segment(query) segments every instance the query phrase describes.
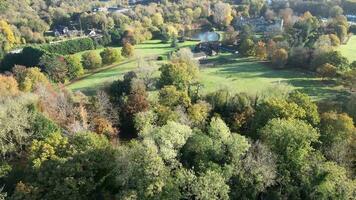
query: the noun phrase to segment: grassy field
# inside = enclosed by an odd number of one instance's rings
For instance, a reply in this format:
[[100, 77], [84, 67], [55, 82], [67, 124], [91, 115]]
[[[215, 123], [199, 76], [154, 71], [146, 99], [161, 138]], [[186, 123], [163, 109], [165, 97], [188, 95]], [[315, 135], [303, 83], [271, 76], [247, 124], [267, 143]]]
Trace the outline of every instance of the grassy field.
[[346, 44], [348, 45], [341, 45], [339, 49], [344, 56], [348, 58], [350, 62], [356, 61], [356, 35], [353, 35], [350, 39], [348, 43]]
[[233, 92], [244, 92], [252, 95], [259, 94], [263, 94], [276, 92], [277, 87], [283, 90], [294, 90], [296, 89], [304, 92], [316, 99], [320, 99], [332, 97], [336, 97], [344, 95], [340, 88], [335, 86], [335, 82], [331, 81], [326, 82], [322, 80], [304, 72], [293, 70], [280, 70], [272, 69], [267, 65], [250, 58], [236, 58], [236, 56], [228, 55], [224, 55], [216, 58], [212, 58], [211, 61], [216, 66], [210, 66], [202, 69], [200, 73], [200, 81], [204, 86], [203, 93], [211, 92], [220, 89], [226, 88]]
[[[106, 69], [94, 74], [86, 76], [85, 78], [68, 85], [68, 88], [74, 91], [78, 91], [79, 90], [88, 94], [93, 92], [97, 88], [111, 82], [117, 80], [121, 77], [127, 72], [136, 69], [138, 64], [137, 61], [140, 57], [145, 58], [152, 56], [160, 55], [165, 56], [170, 52], [174, 50], [174, 48], [170, 48], [170, 44], [164, 44], [157, 40], [152, 40], [136, 46], [135, 47], [135, 57], [132, 59], [128, 59], [116, 64], [110, 68]], [[186, 47], [194, 45], [194, 42], [187, 42], [183, 43], [179, 43], [179, 47]], [[80, 56], [85, 52], [79, 52], [79, 53], [75, 55]], [[101, 49], [97, 49], [96, 52], [99, 53], [103, 50]], [[122, 48], [118, 48], [119, 50]]]
[[[277, 87], [287, 90], [300, 90], [310, 95], [315, 99], [322, 99], [332, 97], [336, 97], [344, 95], [340, 87], [336, 87], [333, 81], [326, 82], [322, 80], [304, 72], [293, 70], [279, 70], [273, 69], [265, 64], [249, 58], [238, 58], [237, 56], [229, 54], [223, 54], [209, 59], [210, 66], [202, 66], [200, 73], [199, 80], [203, 85], [202, 93], [208, 93], [219, 89], [226, 88], [233, 92], [245, 92], [252, 95], [259, 94], [270, 94], [280, 90], [276, 90]], [[169, 44], [163, 44], [158, 41], [154, 40], [136, 46], [135, 53], [136, 57], [114, 65], [97, 73], [89, 75], [84, 78], [69, 85], [68, 88], [74, 91], [79, 90], [88, 94], [92, 94], [97, 88], [120, 78], [127, 72], [137, 68], [139, 57], [146, 58], [155, 55], [165, 55], [174, 50]], [[189, 42], [180, 44], [181, 47], [193, 45], [195, 43]], [[157, 61], [154, 61], [155, 66], [152, 67], [158, 68]], [[98, 53], [102, 50], [96, 50]]]

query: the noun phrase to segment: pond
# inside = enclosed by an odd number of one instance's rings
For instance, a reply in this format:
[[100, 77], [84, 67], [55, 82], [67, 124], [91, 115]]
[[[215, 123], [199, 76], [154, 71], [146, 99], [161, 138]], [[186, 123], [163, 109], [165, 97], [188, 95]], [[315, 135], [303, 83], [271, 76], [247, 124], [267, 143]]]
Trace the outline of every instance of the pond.
[[205, 31], [199, 30], [195, 30], [193, 31], [189, 31], [185, 33], [185, 36], [190, 38], [194, 40], [200, 40], [202, 42], [210, 42], [219, 41], [220, 37], [220, 36], [217, 32]]

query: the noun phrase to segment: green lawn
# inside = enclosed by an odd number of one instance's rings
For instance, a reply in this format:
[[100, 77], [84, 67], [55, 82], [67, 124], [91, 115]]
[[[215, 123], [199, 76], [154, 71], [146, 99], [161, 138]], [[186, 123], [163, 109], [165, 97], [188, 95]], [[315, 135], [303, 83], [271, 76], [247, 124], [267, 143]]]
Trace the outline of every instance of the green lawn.
[[201, 70], [200, 75], [200, 82], [204, 85], [203, 89], [203, 93], [211, 92], [220, 89], [226, 88], [233, 92], [244, 92], [253, 95], [271, 93], [278, 91], [274, 88], [281, 88], [285, 90], [294, 90], [296, 89], [304, 92], [316, 99], [320, 99], [334, 97], [338, 97], [344, 95], [340, 87], [336, 87], [333, 81], [326, 82], [322, 80], [304, 72], [293, 70], [280, 70], [272, 69], [265, 64], [257, 62], [256, 60], [248, 58], [237, 58], [231, 55], [224, 55], [217, 58], [212, 58], [211, 62], [215, 62], [215, 66], [209, 66]]
[[346, 44], [348, 45], [341, 45], [339, 49], [344, 56], [348, 58], [350, 62], [356, 61], [356, 35], [353, 35], [350, 39], [348, 43]]
[[[68, 88], [74, 91], [78, 91], [79, 90], [86, 93], [90, 93], [94, 91], [99, 87], [116, 80], [123, 76], [127, 72], [133, 70], [137, 67], [137, 62], [138, 58], [142, 57], [143, 58], [158, 55], [166, 56], [170, 52], [174, 50], [174, 48], [170, 47], [170, 44], [164, 44], [157, 40], [152, 40], [135, 46], [135, 55], [133, 59], [127, 59], [117, 64], [110, 68], [103, 70], [99, 72], [85, 77], [85, 78], [68, 85]], [[195, 44], [195, 42], [185, 42], [183, 43], [179, 43], [179, 47], [186, 47], [191, 46]], [[79, 52], [79, 53], [75, 55], [80, 56], [85, 52]], [[101, 49], [97, 49], [96, 52], [99, 53], [103, 50]], [[120, 50], [122, 48], [116, 47]]]
[[[202, 66], [199, 79], [203, 86], [202, 92], [205, 93], [211, 92], [219, 89], [226, 88], [233, 92], [245, 92], [252, 95], [259, 94], [269, 94], [278, 91], [276, 87], [288, 90], [300, 90], [308, 94], [316, 99], [320, 99], [334, 97], [341, 97], [345, 94], [337, 87], [333, 81], [326, 82], [322, 80], [304, 72], [293, 70], [279, 70], [273, 69], [265, 64], [249, 58], [239, 58], [234, 55], [228, 54], [223, 54], [209, 59], [209, 63], [214, 65]], [[126, 60], [120, 63], [116, 64], [109, 68], [88, 76], [69, 85], [68, 88], [74, 91], [78, 90], [90, 94], [99, 87], [116, 80], [120, 78], [127, 72], [137, 68], [137, 61], [140, 56], [146, 58], [155, 55], [165, 55], [174, 50], [169, 44], [163, 44], [156, 40], [153, 40], [136, 46], [135, 53], [136, 57], [130, 60]], [[182, 46], [190, 46], [194, 44], [193, 42], [187, 42], [179, 45]], [[99, 52], [102, 50], [95, 50]]]

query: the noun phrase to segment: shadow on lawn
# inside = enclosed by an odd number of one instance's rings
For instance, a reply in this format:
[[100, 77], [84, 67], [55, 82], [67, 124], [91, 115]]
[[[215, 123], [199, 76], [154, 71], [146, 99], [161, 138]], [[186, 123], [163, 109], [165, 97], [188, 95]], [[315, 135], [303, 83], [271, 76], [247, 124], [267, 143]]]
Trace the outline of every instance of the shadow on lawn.
[[256, 62], [256, 60], [252, 58], [235, 59], [230, 55], [226, 55], [211, 59], [211, 62], [215, 62], [215, 66], [209, 68], [219, 68], [217, 72], [212, 72], [219, 76], [219, 74], [228, 78], [233, 78], [234, 80], [241, 79], [261, 78], [282, 79], [281, 82], [289, 84], [299, 89], [298, 90], [316, 98], [317, 99], [342, 99], [346, 97], [348, 93], [342, 90], [336, 89], [337, 83], [333, 80], [325, 81], [317, 78], [312, 74], [308, 72], [300, 71], [292, 69], [286, 69], [282, 70], [278, 69], [274, 69], [262, 63]]

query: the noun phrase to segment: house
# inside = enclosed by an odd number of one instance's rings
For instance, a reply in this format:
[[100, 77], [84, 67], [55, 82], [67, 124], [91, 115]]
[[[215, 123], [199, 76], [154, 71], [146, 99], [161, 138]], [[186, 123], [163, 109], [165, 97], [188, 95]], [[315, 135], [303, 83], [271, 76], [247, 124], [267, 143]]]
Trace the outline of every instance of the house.
[[217, 41], [215, 42], [203, 42], [196, 45], [194, 51], [197, 52], [203, 52], [208, 55], [211, 56], [213, 56], [219, 53], [220, 52], [221, 42]]
[[238, 27], [241, 27], [245, 25], [251, 25], [254, 29], [254, 31], [259, 32], [280, 31], [284, 30], [283, 29], [284, 23], [283, 19], [270, 20], [266, 20], [264, 17], [256, 18], [247, 18], [241, 17], [236, 21], [235, 25]]
[[198, 52], [200, 53], [195, 53], [193, 54], [194, 60], [198, 60], [198, 61], [207, 59], [207, 55], [203, 52]]
[[69, 27], [65, 26], [58, 26], [54, 29], [53, 34], [54, 32], [54, 36], [58, 37], [65, 36], [71, 37], [72, 36], [78, 36], [82, 34], [82, 32], [78, 30], [74, 27], [71, 29]]

